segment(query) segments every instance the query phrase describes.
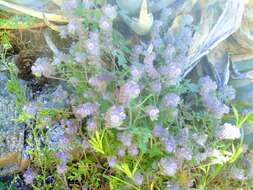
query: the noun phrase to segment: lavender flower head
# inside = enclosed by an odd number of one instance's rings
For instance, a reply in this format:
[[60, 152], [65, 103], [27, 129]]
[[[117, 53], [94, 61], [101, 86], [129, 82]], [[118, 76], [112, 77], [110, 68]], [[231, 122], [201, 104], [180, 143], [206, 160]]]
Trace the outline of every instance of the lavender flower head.
[[153, 129], [152, 133], [154, 137], [160, 137], [160, 138], [168, 135], [168, 131], [160, 124], [156, 124]]
[[110, 157], [108, 157], [107, 161], [108, 159], [108, 163], [109, 167], [114, 167], [117, 163], [117, 158], [114, 156]]
[[145, 109], [145, 113], [150, 117], [151, 121], [154, 121], [158, 119], [159, 115], [160, 112], [158, 108], [154, 106], [147, 106]]
[[106, 124], [106, 126], [110, 128], [116, 128], [120, 127], [123, 123], [124, 121], [127, 117], [124, 111], [124, 108], [120, 106], [114, 106], [110, 108], [109, 108], [107, 112], [106, 113], [105, 118], [107, 126]]
[[90, 116], [96, 113], [97, 113], [98, 109], [99, 109], [99, 105], [96, 103], [86, 103], [77, 107], [74, 107], [73, 112], [74, 110], [75, 115], [80, 119], [84, 119], [85, 117]]
[[139, 172], [136, 172], [133, 177], [133, 180], [136, 185], [141, 186], [143, 184], [144, 180], [143, 174], [142, 176]]
[[186, 144], [187, 144], [188, 138], [189, 140], [189, 130], [186, 126], [185, 128], [180, 129], [176, 137], [177, 144], [183, 146]]
[[57, 173], [61, 175], [61, 174], [65, 174], [67, 170], [67, 166], [66, 163], [62, 162], [64, 163], [62, 163], [58, 165], [57, 166]]
[[122, 147], [120, 148], [129, 147], [132, 145], [132, 134], [130, 133], [124, 132], [119, 133], [117, 135], [117, 139], [122, 143], [124, 147]]
[[135, 65], [131, 66], [130, 70], [132, 78], [134, 81], [137, 81], [142, 77], [143, 73], [143, 69], [141, 65]]
[[234, 125], [233, 125], [229, 123], [225, 123], [224, 125], [218, 127], [216, 131], [216, 136], [220, 139], [228, 139], [232, 140], [239, 139], [241, 135], [240, 130], [239, 128]]
[[69, 160], [69, 155], [67, 153], [63, 152], [58, 152], [56, 155], [56, 157], [60, 159], [61, 162], [67, 162], [68, 158]]
[[124, 104], [128, 104], [130, 100], [134, 99], [134, 98], [138, 97], [141, 91], [139, 86], [136, 82], [132, 81], [130, 81], [126, 83], [120, 88], [118, 98], [120, 103]]
[[64, 136], [63, 134], [59, 140], [59, 143], [63, 146], [65, 146], [69, 144], [71, 140], [69, 136], [66, 134], [64, 134]]
[[205, 95], [213, 91], [217, 90], [217, 88], [218, 88], [216, 83], [215, 82], [211, 80], [209, 76], [205, 76], [207, 77], [203, 77], [199, 79], [200, 93], [200, 94], [204, 96]]
[[108, 4], [102, 8], [104, 15], [108, 17], [110, 20], [114, 20], [117, 16], [117, 10], [116, 6], [113, 6], [109, 4]]
[[223, 103], [216, 95], [217, 85], [214, 81], [211, 80], [209, 76], [205, 77], [204, 77], [199, 80], [200, 92], [200, 94], [202, 98], [204, 104], [207, 109], [215, 118], [220, 119], [224, 116], [222, 115], [229, 113], [229, 107], [224, 104]]
[[162, 89], [162, 85], [160, 80], [158, 79], [159, 80], [155, 80], [150, 83], [150, 91], [156, 95], [160, 95]]
[[173, 137], [174, 136], [172, 136], [168, 134], [165, 136], [164, 134], [161, 140], [163, 147], [164, 145], [165, 150], [167, 153], [171, 153], [175, 152], [176, 147], [176, 143]]
[[172, 109], [177, 107], [179, 105], [180, 101], [181, 101], [180, 96], [176, 95], [178, 94], [173, 93], [169, 93], [167, 94], [162, 98], [161, 103], [161, 108], [164, 109], [169, 109], [173, 108]]
[[92, 119], [88, 119], [87, 124], [87, 130], [91, 132], [95, 132], [97, 130], [97, 126], [96, 122]]
[[170, 176], [171, 176], [175, 175], [178, 169], [178, 165], [175, 159], [171, 158], [167, 158], [169, 157], [165, 158], [161, 158], [161, 160], [159, 162], [159, 166], [163, 175]]
[[121, 157], [125, 156], [125, 147], [120, 147], [118, 150], [117, 154], [120, 158]]
[[32, 168], [29, 167], [24, 173], [23, 175], [25, 183], [28, 185], [28, 184], [32, 184], [34, 179], [35, 179], [35, 174]]
[[32, 116], [34, 116], [38, 111], [38, 107], [31, 102], [28, 104], [23, 106], [23, 110], [22, 108], [23, 112], [24, 112]]
[[230, 176], [232, 179], [239, 180], [245, 180], [246, 178], [245, 171], [244, 170], [239, 168], [234, 167], [232, 168], [231, 168], [230, 172]]
[[175, 64], [171, 64], [165, 65], [160, 67], [159, 70], [160, 74], [166, 79], [169, 85], [176, 85], [178, 82], [178, 80], [181, 74], [182, 74], [182, 70], [180, 66], [174, 63]]
[[132, 156], [137, 156], [139, 151], [138, 152], [138, 148], [137, 145], [133, 144], [132, 145], [128, 147], [128, 153]]
[[100, 57], [99, 36], [100, 35], [96, 32], [93, 32], [89, 34], [89, 38], [86, 42], [86, 48], [88, 56], [88, 57], [90, 60], [91, 61], [97, 62], [99, 57]]
[[52, 65], [47, 58], [38, 58], [35, 62], [31, 69], [33, 74], [38, 77], [45, 76], [45, 77], [49, 77], [55, 75], [55, 73], [54, 69]]
[[191, 149], [187, 147], [188, 148], [184, 147], [181, 147], [183, 148], [179, 148], [176, 152], [177, 157], [180, 159], [182, 159], [182, 158], [188, 161], [192, 160], [193, 154], [192, 150]]
[[160, 74], [159, 73], [156, 69], [154, 65], [154, 61], [156, 57], [156, 55], [153, 51], [152, 53], [146, 54], [145, 58], [144, 59], [144, 67], [145, 71], [150, 78], [155, 79], [159, 78]]

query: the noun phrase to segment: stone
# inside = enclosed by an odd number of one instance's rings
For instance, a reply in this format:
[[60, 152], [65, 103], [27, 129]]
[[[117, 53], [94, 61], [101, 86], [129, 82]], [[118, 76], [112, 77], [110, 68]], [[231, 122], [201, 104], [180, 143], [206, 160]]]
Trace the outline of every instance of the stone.
[[19, 171], [25, 168], [29, 161], [23, 158], [24, 136], [24, 126], [16, 123], [15, 120], [18, 116], [18, 110], [16, 106], [15, 98], [13, 95], [9, 94], [6, 88], [6, 83], [8, 79], [7, 75], [4, 73], [0, 73], [0, 90], [1, 88], [0, 95], [0, 135], [0, 176], [3, 176], [11, 174], [14, 172]]

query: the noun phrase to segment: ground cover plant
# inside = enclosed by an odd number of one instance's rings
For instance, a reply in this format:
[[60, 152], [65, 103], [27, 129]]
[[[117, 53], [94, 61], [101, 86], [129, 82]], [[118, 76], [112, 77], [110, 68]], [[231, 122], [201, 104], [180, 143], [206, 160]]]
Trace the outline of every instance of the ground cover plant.
[[[26, 96], [26, 92], [17, 79], [14, 64], [4, 57], [11, 45], [7, 43], [3, 48], [2, 58], [4, 67], [9, 71], [10, 79], [7, 84], [8, 90], [16, 96], [20, 114], [16, 122], [26, 124], [27, 134], [25, 149], [25, 155], [30, 161], [28, 168], [23, 172], [15, 175], [7, 187], [3, 184], [2, 188], [17, 189], [109, 189], [113, 190], [126, 189], [154, 190], [209, 189], [252, 189], [253, 153], [245, 139], [245, 127], [252, 125], [253, 119], [251, 112], [240, 112], [241, 105], [235, 101], [236, 91], [232, 86], [225, 84], [221, 87], [213, 76], [206, 74], [197, 78], [182, 77], [188, 61], [188, 55], [197, 27], [189, 10], [181, 16], [182, 21], [177, 27], [171, 18], [171, 9], [164, 7], [154, 18], [151, 30], [147, 36], [138, 36], [124, 24], [118, 14], [124, 15], [115, 4], [103, 0], [87, 1], [69, 0], [60, 5], [63, 14], [70, 22], [66, 25], [56, 26], [49, 24], [54, 29], [58, 28], [60, 37], [69, 41], [66, 47], [57, 47], [52, 37], [52, 31], [48, 29], [43, 31], [47, 43], [53, 54], [37, 58], [31, 67], [31, 71], [36, 80], [46, 79], [56, 87], [50, 95], [44, 97], [34, 94], [30, 97]], [[2, 36], [6, 39], [5, 32]]]

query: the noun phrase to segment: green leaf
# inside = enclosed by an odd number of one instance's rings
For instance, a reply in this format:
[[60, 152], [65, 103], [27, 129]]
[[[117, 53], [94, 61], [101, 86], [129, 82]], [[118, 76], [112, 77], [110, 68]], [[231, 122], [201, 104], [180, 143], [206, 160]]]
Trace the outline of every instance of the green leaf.
[[163, 154], [158, 145], [157, 144], [153, 144], [151, 149], [149, 150], [148, 151], [149, 157], [153, 158], [159, 156], [163, 155]]

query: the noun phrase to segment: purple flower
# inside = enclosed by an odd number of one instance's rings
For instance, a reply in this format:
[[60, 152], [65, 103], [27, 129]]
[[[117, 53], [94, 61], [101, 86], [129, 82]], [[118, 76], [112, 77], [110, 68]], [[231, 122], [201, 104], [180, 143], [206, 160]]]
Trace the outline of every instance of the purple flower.
[[160, 112], [158, 108], [154, 106], [147, 106], [145, 109], [145, 113], [150, 117], [151, 121], [154, 121], [158, 119], [159, 115]]
[[49, 77], [55, 75], [55, 73], [54, 69], [52, 65], [47, 58], [38, 58], [35, 62], [31, 69], [33, 74], [38, 77], [41, 77], [42, 75], [46, 77]]
[[125, 147], [120, 147], [118, 150], [117, 155], [121, 157], [125, 156]]
[[137, 81], [142, 77], [143, 73], [143, 69], [141, 65], [140, 66], [138, 65], [133, 65], [135, 66], [131, 66], [130, 70], [132, 77], [133, 80]]
[[95, 132], [97, 130], [97, 126], [96, 122], [92, 119], [88, 119], [87, 124], [87, 130], [91, 132]]
[[142, 176], [139, 172], [136, 172], [133, 177], [133, 180], [135, 184], [139, 186], [143, 184], [144, 180], [143, 174]]
[[96, 88], [98, 91], [105, 92], [107, 84], [108, 83], [115, 80], [115, 77], [113, 75], [107, 74], [98, 74], [100, 75], [96, 75], [90, 78], [89, 81], [88, 81], [91, 86]]
[[181, 147], [183, 148], [178, 149], [176, 152], [177, 157], [181, 159], [182, 158], [189, 161], [193, 159], [192, 158], [193, 154], [191, 149], [189, 148]]
[[178, 79], [182, 73], [182, 69], [177, 65], [174, 63], [175, 64], [164, 65], [159, 68], [159, 71], [161, 74], [167, 81], [169, 85], [176, 85], [178, 83]]
[[75, 114], [79, 119], [83, 119], [88, 116], [90, 116], [94, 114], [98, 111], [99, 107], [100, 106], [96, 103], [86, 103], [77, 107], [74, 107], [74, 110], [73, 110]]
[[166, 151], [166, 152], [170, 153], [175, 152], [176, 147], [176, 143], [173, 137], [169, 135], [164, 136], [166, 135], [163, 136], [161, 140], [162, 144], [164, 147]]
[[108, 17], [110, 20], [114, 20], [117, 16], [117, 10], [116, 6], [112, 6], [109, 4], [108, 4], [102, 8], [104, 15]]
[[176, 140], [178, 145], [182, 145], [182, 146], [186, 144], [187, 144], [187, 143], [189, 136], [189, 130], [186, 126], [185, 128], [180, 129], [176, 137]]
[[118, 98], [120, 103], [124, 104], [128, 104], [130, 100], [135, 98], [138, 97], [141, 91], [139, 86], [136, 82], [132, 81], [130, 81], [126, 83], [120, 88]]
[[160, 137], [160, 138], [164, 136], [165, 134], [165, 137], [168, 133], [166, 129], [160, 124], [156, 124], [153, 129], [152, 133], [154, 137]]
[[180, 102], [181, 101], [179, 96], [177, 94], [173, 93], [168, 93], [170, 94], [165, 95], [162, 100], [161, 103], [161, 107], [164, 109], [176, 108]]
[[245, 171], [244, 170], [239, 168], [233, 167], [232, 169], [231, 167], [230, 174], [230, 175], [232, 179], [241, 180], [245, 180], [246, 178]]
[[64, 146], [70, 143], [70, 139], [68, 135], [67, 137], [66, 133], [65, 135], [61, 136], [60, 140], [59, 138], [59, 143]]
[[25, 183], [28, 185], [28, 184], [32, 184], [35, 177], [35, 174], [32, 168], [29, 167], [24, 173], [23, 175]]
[[151, 82], [150, 85], [150, 91], [156, 95], [159, 95], [160, 94], [162, 89], [162, 85], [160, 81], [161, 80], [155, 80]]
[[167, 157], [168, 158], [161, 158], [161, 160], [159, 162], [159, 166], [163, 175], [170, 176], [171, 176], [175, 175], [178, 169], [178, 165], [175, 159]]
[[97, 32], [93, 32], [89, 34], [89, 38], [86, 42], [86, 48], [88, 55], [89, 59], [92, 61], [93, 61], [97, 62], [100, 56], [99, 38], [99, 34]]
[[60, 162], [65, 162], [69, 159], [69, 155], [67, 153], [63, 152], [58, 152], [56, 155], [56, 157], [60, 159], [62, 161]]
[[207, 77], [203, 77], [199, 79], [200, 93], [202, 95], [208, 94], [209, 92], [217, 90], [217, 84], [213, 81], [211, 80], [209, 76], [205, 76]]
[[211, 80], [209, 76], [205, 77], [200, 78], [199, 82], [200, 90], [200, 94], [202, 98], [204, 104], [207, 109], [215, 118], [220, 119], [224, 116], [222, 115], [229, 113], [229, 107], [224, 104], [223, 103], [216, 95], [217, 88], [217, 84], [213, 81]]
[[126, 118], [126, 115], [124, 111], [124, 108], [120, 106], [116, 107], [117, 106], [112, 106], [114, 107], [109, 108], [107, 112], [106, 111], [105, 119], [107, 124], [106, 126], [110, 128], [116, 128], [121, 126]]
[[134, 144], [132, 144], [132, 145], [128, 147], [128, 153], [132, 156], [137, 156], [139, 151], [138, 150], [137, 146]]
[[144, 67], [145, 71], [148, 75], [150, 78], [155, 79], [159, 78], [160, 74], [159, 73], [154, 66], [154, 61], [156, 57], [156, 54], [152, 52], [153, 53], [147, 54], [146, 55], [144, 59]]
[[154, 61], [156, 58], [156, 54], [153, 52], [149, 53], [147, 53], [144, 58], [144, 64], [149, 65], [153, 65]]
[[31, 102], [28, 104], [23, 106], [23, 112], [24, 112], [32, 116], [34, 116], [38, 111], [38, 107], [32, 103]]
[[65, 174], [67, 170], [67, 166], [66, 163], [62, 163], [58, 165], [57, 166], [57, 173], [61, 175], [61, 174]]
[[117, 163], [117, 158], [115, 156], [111, 156], [113, 157], [110, 157], [106, 160], [108, 160], [108, 163], [109, 167], [114, 167]]
[[117, 138], [123, 145], [123, 146], [128, 147], [132, 145], [132, 134], [130, 133], [124, 132], [122, 133], [118, 133]]

